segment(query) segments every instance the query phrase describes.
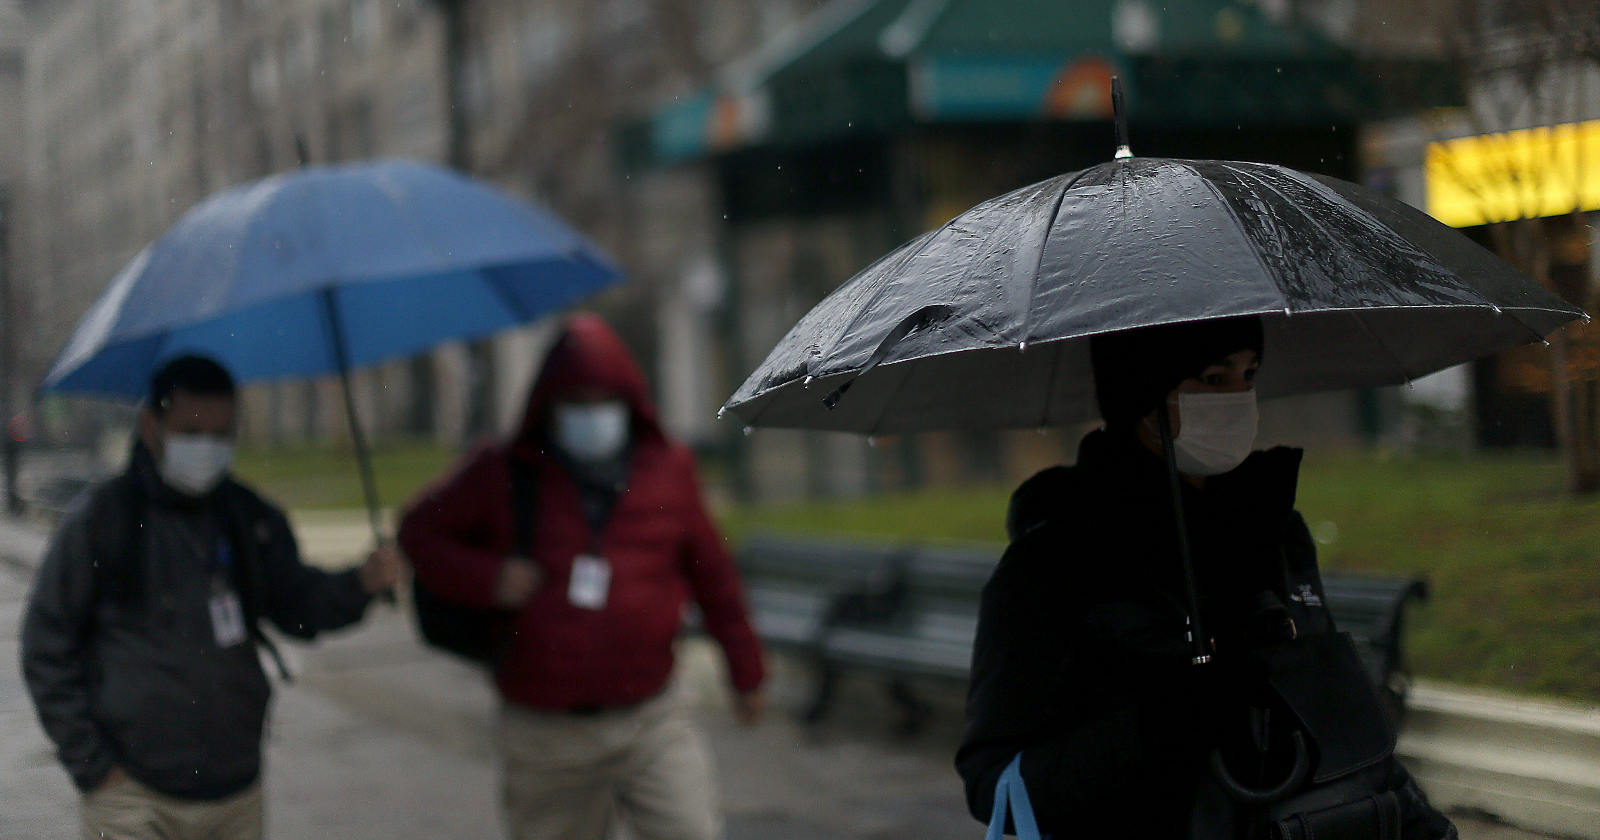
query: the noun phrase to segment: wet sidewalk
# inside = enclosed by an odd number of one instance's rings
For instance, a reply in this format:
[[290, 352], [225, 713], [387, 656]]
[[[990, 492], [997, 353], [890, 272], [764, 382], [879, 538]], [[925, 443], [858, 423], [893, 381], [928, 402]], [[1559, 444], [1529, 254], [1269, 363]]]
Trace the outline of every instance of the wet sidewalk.
[[[269, 835], [278, 838], [501, 838], [489, 722], [494, 702], [484, 674], [418, 644], [406, 612], [376, 605], [363, 625], [309, 647], [283, 644], [297, 682], [278, 686], [268, 743]], [[755, 729], [736, 726], [726, 708], [718, 652], [701, 641], [683, 646], [679, 675], [696, 701], [717, 758], [730, 840], [853, 840], [978, 838], [983, 828], [967, 815], [951, 760], [960, 725], [959, 690], [929, 694], [937, 710], [929, 728], [911, 741], [893, 736], [893, 708], [878, 684], [867, 678], [845, 678], [833, 718], [811, 729], [792, 721], [810, 685], [805, 671], [781, 659], [774, 663], [770, 717]], [[41, 840], [71, 834], [77, 799], [37, 725], [14, 664], [0, 671], [0, 839]], [[0, 520], [0, 655], [15, 664], [18, 626], [29, 573], [41, 542], [37, 531]], [[358, 554], [365, 543], [361, 525], [314, 517], [299, 523], [309, 554], [332, 566]], [[1465, 840], [1530, 840], [1544, 836], [1458, 815]]]

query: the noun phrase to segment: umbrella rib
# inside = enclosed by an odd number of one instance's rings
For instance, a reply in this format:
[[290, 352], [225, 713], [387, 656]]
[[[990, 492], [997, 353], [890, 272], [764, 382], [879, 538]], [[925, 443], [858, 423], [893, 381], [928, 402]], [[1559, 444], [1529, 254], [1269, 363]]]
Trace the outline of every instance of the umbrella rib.
[[[1454, 272], [1444, 268], [1433, 254], [1421, 248], [1391, 227], [1380, 223], [1379, 229], [1388, 234], [1389, 245], [1397, 250], [1403, 247], [1417, 257], [1424, 257], [1430, 262], [1446, 271], [1446, 276], [1457, 291], [1467, 293], [1499, 312], [1501, 308], [1481, 291], [1466, 283]], [[1342, 195], [1323, 184], [1297, 171], [1279, 167], [1290, 175], [1293, 180], [1331, 203], [1335, 203], [1353, 213], [1372, 218], [1371, 214], [1359, 207]], [[1331, 241], [1339, 240], [1318, 217], [1288, 198], [1277, 188], [1256, 173], [1242, 169], [1232, 168], [1240, 177], [1250, 179], [1283, 200], [1285, 205], [1294, 207], [1318, 230]]]
[[1384, 340], [1379, 333], [1370, 326], [1359, 309], [1351, 312], [1358, 325], [1371, 337], [1399, 371], [1405, 380], [1407, 385], [1411, 384], [1416, 378], [1401, 359]]
[[757, 425], [759, 420], [772, 406], [778, 400], [775, 398], [777, 391], [795, 383], [791, 382], [759, 396], [767, 397], [766, 404], [762, 406], [745, 422], [744, 427], [746, 430]]
[[[1219, 204], [1233, 221], [1236, 227], [1248, 241], [1248, 233], [1245, 225], [1226, 196], [1205, 176], [1191, 166], [1189, 168], [1203, 186], [1217, 198]], [[1265, 260], [1259, 249], [1250, 246], [1247, 250], [1260, 267], [1264, 275], [1274, 280], [1273, 284], [1282, 302], [1282, 311], [1287, 315], [1292, 314], [1293, 310], [1288, 297], [1278, 280], [1277, 274]], [[1242, 170], [1229, 166], [1229, 170], [1242, 176], [1246, 174]]]
[[1065, 341], [1057, 341], [1052, 359], [1050, 372], [1044, 392], [1042, 411], [1039, 425], [1043, 427], [1049, 425], [1051, 404], [1054, 397], [1056, 384], [1065, 348], [1071, 342]]
[[881, 408], [868, 433], [870, 437], [879, 434], [884, 420], [899, 393], [903, 390], [913, 371], [915, 365], [907, 364], [894, 366], [904, 368], [905, 372], [899, 379], [894, 388], [887, 396]]
[[532, 316], [523, 302], [516, 298], [506, 286], [504, 282], [495, 278], [495, 276], [480, 269], [476, 273], [484, 279], [502, 305], [510, 312], [518, 323], [523, 323], [532, 320]]
[[1038, 247], [1038, 252], [1027, 289], [1027, 302], [1023, 308], [1019, 344], [1025, 344], [1031, 331], [1031, 320], [1034, 302], [1038, 286], [1039, 276], [1050, 237], [1064, 201], [1065, 197], [1090, 170], [1086, 169], [1080, 171], [1065, 183], [1053, 204], [1049, 223], [1044, 227], [1043, 238]]
[[[1535, 341], [1546, 342], [1545, 337], [1530, 325], [1489, 298], [1481, 291], [1456, 279], [1453, 272], [1451, 277], [1456, 280], [1456, 286], [1477, 298], [1494, 310], [1495, 314], [1509, 317], [1533, 336]], [[1339, 193], [1312, 179], [1307, 179], [1290, 170], [1286, 170], [1295, 175], [1295, 179], [1313, 191], [1331, 201], [1336, 201], [1356, 212], [1369, 215]], [[1280, 191], [1265, 179], [1250, 171], [1231, 167], [1241, 178], [1248, 178], [1281, 198], [1285, 198], [1287, 203], [1293, 206]], [[1433, 255], [1418, 248], [1402, 236], [1395, 235], [1394, 239], [1410, 248], [1418, 255], [1425, 256], [1437, 263]], [[1311, 214], [1303, 213], [1315, 227], [1327, 233], [1321, 221]], [[1365, 320], [1357, 316], [1364, 329], [1376, 338], [1376, 333], [1366, 324]], [[1397, 364], [1409, 381], [1413, 378], [1403, 364]], [[1396, 357], [1385, 345], [1385, 350], [1392, 358]], [[1286, 299], [1285, 313], [1289, 312]]]
[[1545, 335], [1540, 333], [1537, 329], [1512, 312], [1496, 305], [1495, 308], [1496, 313], [1510, 318], [1526, 330], [1533, 336], [1535, 341], [1548, 345], [1549, 342]]
[[[872, 310], [876, 301], [884, 295], [891, 281], [887, 276], [883, 283], [873, 290], [869, 301], [857, 307], [855, 313], [839, 333], [827, 355], [831, 355], [833, 351], [844, 338], [852, 333], [862, 317]], [[900, 257], [896, 262], [896, 267], [900, 266], [920, 255], [931, 243], [937, 232], [948, 228], [954, 219], [935, 230], [923, 234], [919, 239], [911, 242], [917, 246]], [[864, 269], [863, 273], [882, 263], [894, 254], [882, 256]], [[812, 372], [808, 363], [808, 374]], [[885, 275], [890, 272], [886, 268]]]

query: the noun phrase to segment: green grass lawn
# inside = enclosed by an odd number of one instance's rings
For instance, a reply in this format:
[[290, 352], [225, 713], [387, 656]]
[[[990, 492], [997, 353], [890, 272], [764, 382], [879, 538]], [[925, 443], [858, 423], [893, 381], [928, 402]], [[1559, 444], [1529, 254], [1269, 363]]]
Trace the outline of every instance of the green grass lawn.
[[[1355, 452], [1310, 457], [1303, 470], [1299, 505], [1319, 542], [1324, 569], [1343, 571], [1426, 575], [1433, 587], [1430, 601], [1412, 612], [1407, 642], [1412, 669], [1424, 677], [1600, 704], [1600, 497], [1580, 500], [1564, 496], [1562, 466], [1549, 455], [1398, 458]], [[731, 538], [762, 531], [902, 539], [1001, 541], [1008, 486], [935, 489], [863, 500], [730, 509], [720, 517]], [[245, 450], [238, 457], [237, 472], [285, 506], [302, 509], [360, 507], [362, 500], [354, 459], [349, 451], [305, 448], [285, 451]], [[378, 447], [374, 460], [384, 504], [398, 506], [455, 460], [456, 452], [445, 447], [407, 444]]]
[[[355, 456], [350, 448], [298, 447], [286, 449], [244, 449], [237, 454], [234, 469], [236, 474], [279, 504], [296, 509], [358, 508], [365, 505]], [[414, 443], [379, 445], [373, 452], [373, 464], [381, 503], [388, 508], [403, 505], [414, 493], [455, 461], [458, 452], [447, 447]]]
[[[1425, 575], [1433, 588], [1430, 601], [1409, 613], [1408, 653], [1413, 670], [1422, 677], [1600, 704], [1600, 498], [1578, 500], [1562, 495], [1563, 470], [1552, 457], [1529, 455], [1387, 459], [1367, 452], [1310, 458], [1303, 469], [1299, 505], [1318, 540], [1325, 570]], [[1003, 514], [1010, 487], [979, 487], [961, 491], [946, 489], [861, 501], [733, 510], [724, 519], [733, 536], [760, 530], [902, 539], [1001, 540]]]

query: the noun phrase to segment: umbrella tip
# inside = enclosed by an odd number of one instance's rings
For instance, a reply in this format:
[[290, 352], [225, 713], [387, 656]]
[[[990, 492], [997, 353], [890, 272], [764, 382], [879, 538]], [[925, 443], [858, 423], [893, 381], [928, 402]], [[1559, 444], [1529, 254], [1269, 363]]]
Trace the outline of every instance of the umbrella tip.
[[813, 375], [806, 375], [802, 382], [802, 386], [804, 389], [808, 389], [815, 378]]
[[1025, 353], [1027, 349], [1027, 341], [1023, 340], [1018, 343], [1018, 349], [1019, 353]]
[[728, 411], [727, 407], [724, 406], [719, 408], [716, 414], [716, 419], [721, 420], [725, 419]]
[[1119, 160], [1132, 157], [1126, 118], [1122, 85], [1119, 76], [1113, 75], [1111, 79], [1111, 94], [1114, 126], [1116, 133], [1117, 145], [1113, 158]]

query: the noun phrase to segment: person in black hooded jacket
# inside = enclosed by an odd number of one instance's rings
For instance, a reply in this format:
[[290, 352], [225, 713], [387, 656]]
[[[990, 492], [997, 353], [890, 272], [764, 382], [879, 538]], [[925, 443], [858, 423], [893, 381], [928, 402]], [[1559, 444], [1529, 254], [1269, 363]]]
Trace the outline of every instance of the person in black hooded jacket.
[[[1011, 542], [983, 593], [969, 687], [967, 726], [956, 760], [974, 817], [990, 818], [997, 779], [1017, 754], [1041, 832], [1058, 837], [1242, 838], [1315, 835], [1328, 838], [1453, 838], [1455, 833], [1392, 756], [1393, 739], [1363, 672], [1324, 664], [1343, 660], [1336, 651], [1313, 667], [1275, 666], [1285, 650], [1338, 651], [1308, 530], [1293, 506], [1301, 451], [1282, 447], [1251, 453], [1256, 426], [1253, 380], [1262, 358], [1260, 319], [1251, 317], [1171, 325], [1096, 337], [1091, 343], [1097, 398], [1106, 425], [1083, 438], [1075, 466], [1047, 468], [1022, 484], [1012, 496], [1006, 523]], [[1166, 459], [1156, 411], [1168, 409], [1202, 622], [1213, 655], [1209, 664], [1192, 663], [1187, 600]], [[1242, 802], [1227, 785], [1258, 794], [1297, 771], [1295, 738], [1308, 759], [1303, 782], [1273, 803]], [[1295, 696], [1294, 679], [1278, 672], [1299, 673], [1300, 695], [1337, 699], [1325, 721]], [[1255, 750], [1250, 721], [1271, 734], [1263, 752]], [[1360, 787], [1361, 805], [1338, 808], [1352, 785]]]

